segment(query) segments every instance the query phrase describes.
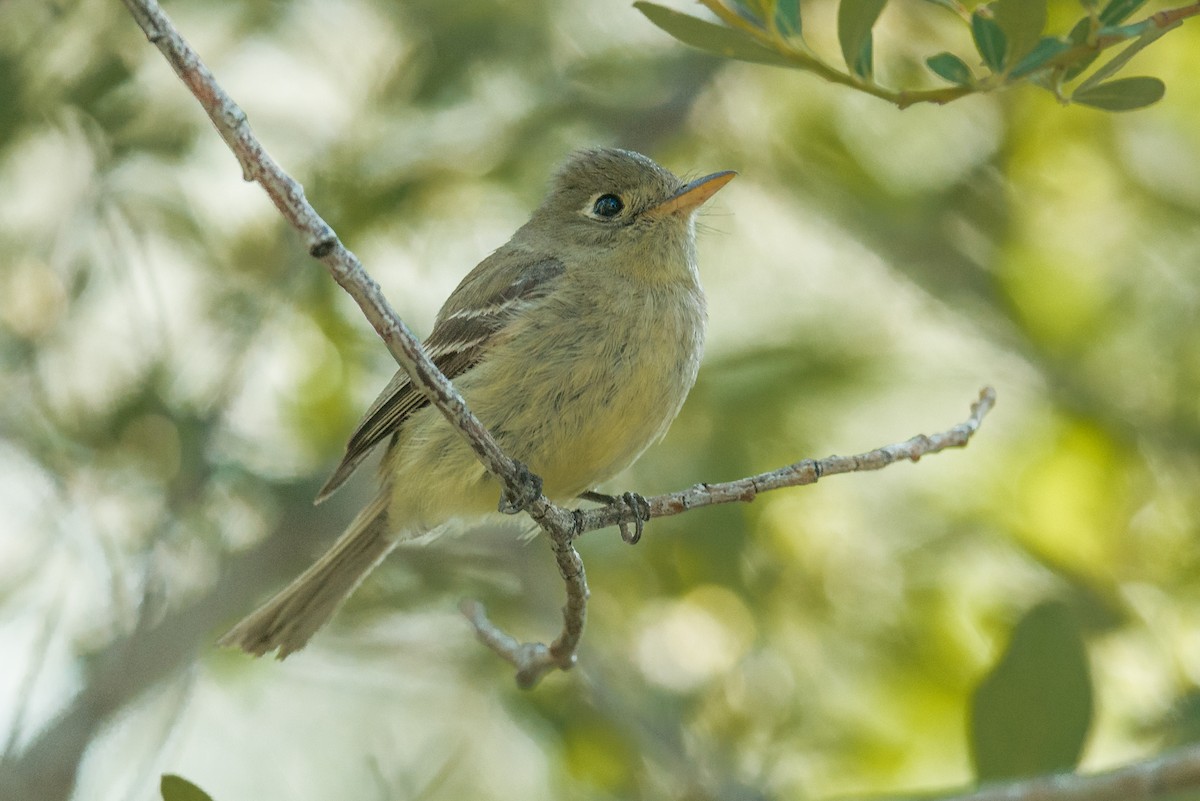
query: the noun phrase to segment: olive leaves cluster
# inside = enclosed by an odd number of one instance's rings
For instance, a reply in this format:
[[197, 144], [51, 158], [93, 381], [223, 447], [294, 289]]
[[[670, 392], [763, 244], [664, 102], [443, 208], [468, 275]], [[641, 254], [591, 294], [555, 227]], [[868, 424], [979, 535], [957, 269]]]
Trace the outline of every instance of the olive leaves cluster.
[[[1068, 32], [1048, 33], [1046, 0], [998, 0], [969, 9], [958, 0], [925, 0], [956, 16], [968, 28], [976, 52], [965, 56], [946, 51], [925, 58], [925, 67], [948, 87], [893, 89], [875, 81], [873, 29], [888, 0], [840, 0], [836, 30], [845, 67], [828, 62], [805, 41], [803, 4], [808, 0], [698, 0], [720, 20], [715, 23], [650, 2], [635, 2], [635, 6], [653, 23], [682, 42], [728, 58], [809, 71], [829, 81], [849, 86], [904, 107], [920, 102], [945, 103], [962, 97], [1028, 83], [1050, 90], [1062, 103], [1075, 103], [1109, 111], [1127, 111], [1147, 106], [1162, 98], [1166, 88], [1159, 78], [1146, 76], [1116, 77], [1139, 52], [1190, 17], [1200, 14], [1200, 3], [1172, 9], [1129, 22], [1147, 0], [1082, 0], [1082, 15]], [[1102, 55], [1110, 56], [1097, 66]]]

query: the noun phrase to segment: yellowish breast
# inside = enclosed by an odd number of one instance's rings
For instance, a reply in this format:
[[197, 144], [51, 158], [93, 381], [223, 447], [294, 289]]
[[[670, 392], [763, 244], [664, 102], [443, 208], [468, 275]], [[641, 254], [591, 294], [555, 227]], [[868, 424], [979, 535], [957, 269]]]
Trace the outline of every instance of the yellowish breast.
[[[504, 450], [543, 478], [545, 494], [555, 500], [567, 500], [622, 471], [667, 431], [695, 380], [703, 345], [705, 310], [699, 287], [693, 284], [630, 293], [613, 309], [598, 308], [586, 294], [547, 299], [545, 308], [513, 325], [482, 362], [455, 382], [470, 406]], [[433, 525], [452, 515], [494, 511], [499, 491], [462, 440], [434, 410], [426, 409], [409, 420], [390, 458], [399, 481], [394, 488], [393, 515], [415, 516]]]

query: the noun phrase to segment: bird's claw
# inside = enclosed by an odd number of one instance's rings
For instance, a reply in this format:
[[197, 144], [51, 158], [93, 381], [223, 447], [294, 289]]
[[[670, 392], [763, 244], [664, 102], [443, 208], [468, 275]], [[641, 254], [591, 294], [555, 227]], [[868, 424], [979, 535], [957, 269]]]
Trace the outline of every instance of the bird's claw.
[[541, 496], [543, 484], [542, 479], [521, 462], [515, 462], [517, 475], [515, 485], [515, 492], [508, 487], [503, 488], [498, 505], [498, 511], [505, 514], [516, 514], [526, 509]]
[[633, 532], [629, 532], [629, 524], [623, 520], [617, 524], [623, 541], [629, 544], [635, 544], [640, 540], [644, 530], [644, 525], [650, 518], [650, 505], [643, 495], [633, 492], [625, 492], [619, 496], [615, 496], [593, 491], [584, 492], [580, 497], [587, 500], [608, 505], [623, 503], [634, 513]]
[[623, 541], [631, 545], [635, 544], [640, 540], [644, 530], [644, 525], [650, 518], [650, 507], [644, 496], [633, 492], [624, 492], [620, 499], [635, 513], [634, 532], [630, 535], [626, 523], [621, 523], [619, 527]]

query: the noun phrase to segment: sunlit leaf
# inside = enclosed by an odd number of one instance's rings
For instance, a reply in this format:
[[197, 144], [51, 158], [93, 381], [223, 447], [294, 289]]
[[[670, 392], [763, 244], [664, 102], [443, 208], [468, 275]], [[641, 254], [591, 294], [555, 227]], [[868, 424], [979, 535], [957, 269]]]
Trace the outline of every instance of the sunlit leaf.
[[1071, 97], [1072, 102], [1110, 111], [1125, 111], [1138, 109], [1153, 104], [1162, 98], [1165, 92], [1165, 85], [1159, 78], [1140, 76], [1115, 80], [1078, 90]]
[[1004, 33], [1007, 41], [1007, 63], [1015, 63], [1028, 53], [1037, 45], [1047, 18], [1046, 0], [997, 0], [992, 5], [993, 19]]
[[179, 776], [171, 774], [165, 774], [161, 777], [160, 790], [163, 801], [213, 801], [209, 795], [194, 784]]
[[802, 35], [802, 23], [800, 9], [800, 0], [779, 0], [775, 10], [774, 18], [776, 27], [782, 35], [789, 37], [797, 37]]
[[1010, 73], [1012, 78], [1020, 78], [1045, 67], [1050, 60], [1074, 47], [1072, 43], [1052, 37], [1043, 37], [1031, 51], [1014, 66]]
[[872, 41], [871, 30], [885, 5], [887, 0], [842, 0], [839, 6], [838, 19], [838, 38], [846, 65], [859, 76], [868, 77], [872, 74]]
[[1147, 1], [1145, 0], [1112, 0], [1100, 11], [1099, 18], [1101, 25], [1106, 26], [1117, 25], [1129, 17]]
[[971, 702], [971, 753], [978, 781], [1013, 779], [1073, 769], [1078, 762], [1092, 719], [1092, 685], [1085, 647], [1075, 622], [1063, 604], [1048, 602], [1036, 606], [1018, 622], [1007, 649], [977, 689]]
[[681, 42], [720, 56], [746, 61], [781, 66], [791, 66], [790, 62], [782, 55], [760, 44], [743, 32], [731, 29], [648, 2], [635, 2], [635, 7], [653, 23]]
[[973, 82], [973, 76], [969, 67], [960, 57], [948, 52], [942, 52], [926, 59], [926, 63], [930, 70], [947, 81], [959, 85], [967, 85]]
[[991, 19], [985, 16], [978, 10], [972, 14], [971, 23], [972, 33], [976, 46], [986, 65], [994, 72], [1000, 72], [1004, 68], [1007, 43], [1003, 30]]

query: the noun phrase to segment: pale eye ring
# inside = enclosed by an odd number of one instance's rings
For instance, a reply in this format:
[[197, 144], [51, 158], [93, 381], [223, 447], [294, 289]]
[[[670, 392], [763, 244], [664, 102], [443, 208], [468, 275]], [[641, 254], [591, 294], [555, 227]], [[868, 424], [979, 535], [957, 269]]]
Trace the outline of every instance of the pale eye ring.
[[594, 203], [592, 211], [594, 215], [603, 219], [611, 219], [617, 216], [624, 208], [624, 203], [617, 195], [611, 194], [605, 194], [598, 197]]

